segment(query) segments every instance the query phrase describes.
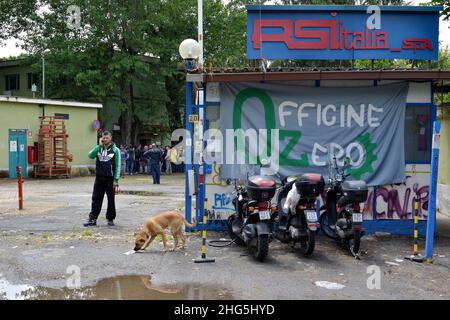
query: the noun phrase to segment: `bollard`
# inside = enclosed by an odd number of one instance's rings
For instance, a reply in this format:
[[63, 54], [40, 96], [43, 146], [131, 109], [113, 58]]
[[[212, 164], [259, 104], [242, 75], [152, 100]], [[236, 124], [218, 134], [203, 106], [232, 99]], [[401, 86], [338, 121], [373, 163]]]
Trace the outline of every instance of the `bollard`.
[[418, 245], [418, 228], [419, 218], [418, 213], [419, 205], [419, 201], [416, 197], [416, 199], [414, 199], [414, 208], [413, 212], [414, 216], [414, 240], [413, 251], [413, 255], [406, 257], [405, 258], [415, 262], [423, 262], [424, 258], [419, 254]]
[[201, 258], [195, 259], [194, 260], [195, 263], [206, 263], [215, 262], [215, 258], [207, 258], [206, 255], [206, 230], [208, 209], [208, 200], [209, 199], [205, 198], [203, 214], [203, 218], [202, 237]]
[[23, 190], [22, 185], [23, 181], [22, 176], [22, 170], [20, 166], [16, 166], [16, 170], [18, 181], [18, 186], [19, 204], [19, 210], [22, 210], [23, 208]]

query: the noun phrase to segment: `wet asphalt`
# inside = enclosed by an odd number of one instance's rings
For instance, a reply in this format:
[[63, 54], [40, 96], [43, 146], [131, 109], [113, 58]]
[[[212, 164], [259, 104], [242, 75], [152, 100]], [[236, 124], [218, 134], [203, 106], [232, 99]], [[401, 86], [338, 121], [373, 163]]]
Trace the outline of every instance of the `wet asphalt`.
[[[233, 245], [223, 248], [207, 247], [207, 256], [216, 258], [214, 263], [197, 264], [192, 261], [200, 256], [201, 239], [198, 233], [188, 234], [188, 247], [174, 252], [162, 252], [162, 242], [155, 241], [146, 251], [127, 255], [133, 247], [133, 237], [145, 219], [160, 212], [179, 208], [184, 202], [184, 176], [161, 176], [161, 185], [152, 185], [149, 177], [145, 175], [126, 177], [120, 181], [122, 193], [116, 197], [117, 211], [116, 227], [107, 227], [103, 210], [97, 227], [85, 228], [81, 225], [89, 214], [93, 177], [51, 180], [27, 180], [24, 185], [24, 211], [17, 210], [17, 181], [0, 179], [0, 298], [12, 298], [6, 292], [17, 294], [16, 298], [25, 297], [37, 299], [87, 298], [87, 295], [75, 295], [64, 289], [73, 279], [73, 268], [80, 271], [81, 288], [100, 288], [99, 293], [89, 298], [132, 299], [169, 299], [174, 295], [149, 294], [148, 290], [168, 287], [177, 292], [176, 299], [351, 299], [450, 299], [450, 238], [440, 237], [436, 240], [435, 260], [431, 263], [415, 263], [404, 259], [412, 250], [412, 238], [391, 236], [366, 236], [362, 248], [365, 252], [361, 260], [355, 260], [342, 246], [323, 236], [319, 236], [313, 256], [304, 257], [288, 244], [272, 241], [268, 259], [262, 263], [255, 261], [244, 248]], [[375, 289], [371, 270], [380, 270], [380, 287]], [[40, 288], [39, 294], [23, 295], [20, 288]], [[340, 285], [338, 290], [319, 286], [321, 280]], [[227, 238], [226, 234], [209, 232], [208, 239]], [[120, 279], [120, 287], [105, 285], [109, 279]], [[140, 295], [128, 288], [139, 288]], [[419, 244], [423, 253], [424, 243], [422, 238]]]

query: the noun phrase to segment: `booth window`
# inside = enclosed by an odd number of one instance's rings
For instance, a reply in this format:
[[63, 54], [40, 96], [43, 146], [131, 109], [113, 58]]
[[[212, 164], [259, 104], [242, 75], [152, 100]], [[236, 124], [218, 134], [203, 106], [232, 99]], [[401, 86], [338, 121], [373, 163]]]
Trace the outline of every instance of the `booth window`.
[[15, 90], [20, 90], [20, 75], [18, 74], [13, 74], [11, 75], [6, 75], [5, 78], [5, 89], [6, 91]]
[[405, 129], [405, 159], [406, 163], [430, 163], [431, 145], [431, 106], [406, 106]]

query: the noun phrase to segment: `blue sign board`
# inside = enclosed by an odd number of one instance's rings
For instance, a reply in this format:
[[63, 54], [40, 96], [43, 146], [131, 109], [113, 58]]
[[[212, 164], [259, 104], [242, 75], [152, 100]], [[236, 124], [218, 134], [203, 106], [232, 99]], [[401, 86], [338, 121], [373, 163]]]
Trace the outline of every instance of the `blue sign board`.
[[443, 7], [391, 6], [309, 6], [305, 5], [293, 6], [265, 6], [253, 5], [247, 7], [247, 59], [320, 59], [324, 60], [337, 59], [347, 60], [360, 59], [397, 59], [438, 60], [439, 12]]

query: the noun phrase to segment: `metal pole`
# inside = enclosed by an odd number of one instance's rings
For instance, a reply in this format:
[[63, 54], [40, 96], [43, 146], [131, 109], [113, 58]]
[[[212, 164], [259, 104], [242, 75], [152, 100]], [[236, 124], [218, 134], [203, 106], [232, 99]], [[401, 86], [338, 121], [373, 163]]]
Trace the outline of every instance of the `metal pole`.
[[45, 62], [44, 53], [42, 56], [42, 99], [45, 99]]
[[200, 216], [205, 214], [205, 179], [203, 157], [203, 140], [205, 117], [205, 102], [204, 89], [202, 88], [198, 90], [198, 115], [199, 115], [197, 127], [198, 129], [197, 135], [196, 150], [198, 162], [198, 169], [199, 193], [196, 195], [199, 199], [199, 204], [198, 208]]
[[200, 67], [202, 67], [204, 63], [203, 46], [203, 2], [202, 0], [198, 0], [198, 42], [200, 45], [199, 68]]
[[[202, 239], [201, 258], [204, 259], [206, 259], [206, 234], [207, 218], [208, 220], [207, 214], [207, 210], [204, 210], [203, 217], [203, 222]], [[205, 208], [207, 205], [207, 199], [205, 199]]]
[[414, 201], [414, 205], [412, 214], [413, 216], [413, 223], [414, 227], [413, 236], [414, 240], [413, 249], [413, 255], [409, 256], [407, 256], [404, 258], [415, 262], [423, 262], [424, 260], [423, 256], [419, 254], [418, 243], [418, 238], [419, 234], [418, 230], [419, 218], [419, 199], [415, 197]]
[[23, 190], [22, 185], [23, 181], [22, 176], [22, 170], [20, 166], [16, 166], [16, 170], [18, 181], [18, 186], [19, 204], [19, 210], [22, 210], [23, 208]]
[[[193, 260], [196, 263], [210, 263], [215, 262], [215, 258], [207, 258], [206, 255], [206, 228], [208, 216], [208, 210], [204, 210], [203, 218], [202, 235], [201, 257]], [[205, 197], [204, 202], [205, 200], [204, 207], [208, 207], [207, 201], [208, 201]]]
[[[186, 105], [185, 126], [186, 130], [185, 147], [185, 214], [188, 221], [192, 221], [192, 213], [191, 211], [192, 207], [192, 203], [191, 194], [189, 188], [189, 173], [192, 169], [192, 133], [192, 125], [189, 121], [189, 116], [192, 112], [192, 82], [186, 82]], [[188, 227], [185, 228], [188, 229]]]
[[419, 201], [416, 197], [416, 199], [414, 199], [414, 239], [413, 254], [414, 256], [418, 256], [419, 255], [418, 244], [418, 227], [419, 219], [418, 213], [419, 205]]
[[436, 227], [436, 206], [437, 188], [438, 168], [439, 158], [440, 136], [440, 121], [433, 121], [433, 131], [432, 146], [431, 159], [430, 188], [429, 205], [427, 222], [426, 239], [426, 249], [425, 247], [426, 259], [433, 259], [434, 239]]

